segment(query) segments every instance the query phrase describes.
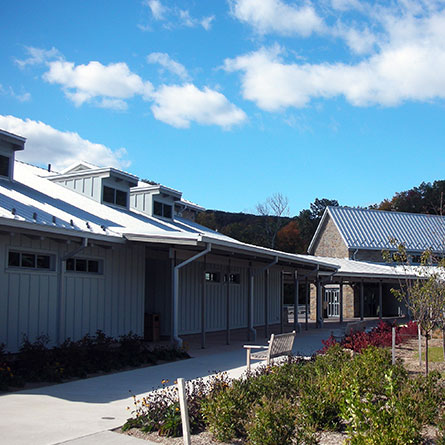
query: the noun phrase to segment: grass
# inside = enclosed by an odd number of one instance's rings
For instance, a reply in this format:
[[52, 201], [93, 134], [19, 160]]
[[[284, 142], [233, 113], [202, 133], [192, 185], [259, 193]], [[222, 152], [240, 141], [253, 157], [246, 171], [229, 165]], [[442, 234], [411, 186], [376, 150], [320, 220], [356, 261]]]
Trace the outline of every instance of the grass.
[[[429, 354], [429, 361], [432, 362], [442, 362], [444, 361], [444, 357], [443, 350], [442, 346], [437, 346], [435, 347], [430, 347], [428, 348]], [[425, 358], [425, 352], [422, 352], [422, 359], [424, 362]], [[417, 353], [417, 357], [418, 359], [418, 355]]]

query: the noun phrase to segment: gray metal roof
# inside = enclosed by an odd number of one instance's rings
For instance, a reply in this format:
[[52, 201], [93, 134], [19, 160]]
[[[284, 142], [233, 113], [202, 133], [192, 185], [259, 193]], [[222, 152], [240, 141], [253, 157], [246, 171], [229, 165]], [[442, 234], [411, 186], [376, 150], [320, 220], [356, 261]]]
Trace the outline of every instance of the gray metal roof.
[[311, 252], [321, 228], [328, 215], [330, 216], [338, 229], [345, 243], [348, 248], [379, 250], [384, 249], [394, 249], [394, 244], [390, 242], [393, 238], [398, 243], [403, 243], [409, 251], [420, 252], [430, 248], [435, 252], [443, 252], [445, 248], [445, 216], [396, 212], [344, 207], [328, 207], [325, 212], [308, 250]]

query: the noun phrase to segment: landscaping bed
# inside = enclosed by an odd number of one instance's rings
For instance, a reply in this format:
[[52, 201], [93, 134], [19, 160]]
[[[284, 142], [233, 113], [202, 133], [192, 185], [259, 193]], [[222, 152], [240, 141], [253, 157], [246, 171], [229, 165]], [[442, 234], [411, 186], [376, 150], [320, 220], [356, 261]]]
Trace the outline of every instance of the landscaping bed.
[[[434, 370], [426, 378], [422, 375], [410, 375], [400, 359], [392, 366], [389, 348], [363, 344], [362, 337], [360, 351], [352, 355], [339, 344], [326, 344], [323, 352], [309, 360], [292, 359], [281, 365], [263, 366], [237, 380], [229, 380], [226, 374], [220, 374], [207, 380], [198, 379], [186, 385], [193, 444], [245, 444], [258, 445], [315, 444], [328, 445], [341, 443], [386, 445], [414, 443], [445, 444], [445, 378]], [[144, 398], [135, 397], [130, 418], [122, 429], [128, 434], [171, 445], [182, 443], [181, 434], [181, 420], [175, 387], [163, 382], [163, 389]], [[386, 339], [387, 326], [374, 330], [374, 335]], [[369, 337], [370, 344], [376, 339]]]
[[57, 383], [139, 367], [148, 366], [190, 357], [184, 350], [171, 346], [160, 346], [152, 347], [147, 345], [142, 338], [131, 333], [121, 337], [117, 340], [107, 336], [102, 331], [97, 331], [95, 336], [86, 335], [79, 341], [66, 340], [61, 346], [51, 348], [47, 347], [49, 340], [46, 336], [39, 337], [34, 343], [29, 342], [25, 337], [19, 353], [15, 354], [6, 353], [0, 343], [0, 391], [10, 391], [29, 386], [42, 386], [46, 384]]

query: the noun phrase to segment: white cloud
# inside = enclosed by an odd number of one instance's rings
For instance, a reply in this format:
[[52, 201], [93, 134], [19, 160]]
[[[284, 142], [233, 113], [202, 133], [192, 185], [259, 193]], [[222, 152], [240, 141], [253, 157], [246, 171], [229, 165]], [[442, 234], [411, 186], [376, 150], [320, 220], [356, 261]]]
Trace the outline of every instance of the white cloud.
[[13, 89], [10, 85], [8, 89], [5, 89], [0, 83], [0, 94], [10, 95], [16, 99], [20, 102], [26, 102], [30, 100], [31, 100], [31, 94], [28, 92], [16, 93], [14, 89]]
[[190, 78], [185, 67], [181, 64], [170, 58], [170, 56], [166, 53], [155, 52], [147, 56], [147, 63], [157, 64], [156, 63], [160, 65], [167, 70], [178, 76], [182, 79], [186, 80]]
[[60, 170], [78, 161], [84, 160], [100, 166], [113, 166], [119, 168], [124, 168], [128, 167], [130, 163], [124, 159], [127, 151], [123, 148], [113, 150], [102, 144], [94, 143], [80, 137], [78, 133], [60, 131], [42, 122], [28, 119], [24, 120], [8, 115], [0, 115], [0, 128], [13, 133], [27, 138], [27, 140], [24, 151], [17, 152], [17, 158], [27, 162], [39, 165], [44, 165], [51, 163], [56, 170]]
[[175, 85], [173, 86], [162, 85], [153, 95], [155, 103], [151, 109], [156, 119], [179, 128], [188, 128], [192, 122], [204, 125], [217, 125], [223, 128], [228, 129], [234, 125], [243, 123], [246, 119], [245, 113], [233, 104], [229, 102], [224, 95], [216, 91], [205, 87], [202, 91], [192, 84], [187, 84], [180, 86]]
[[49, 50], [33, 47], [26, 47], [26, 52], [28, 53], [29, 57], [23, 60], [15, 59], [16, 64], [22, 69], [29, 65], [33, 65], [42, 64], [55, 59], [60, 59], [63, 57], [58, 50], [54, 47]]
[[128, 99], [136, 95], [141, 95], [148, 99], [153, 89], [152, 83], [144, 81], [138, 75], [131, 72], [125, 63], [117, 63], [105, 65], [93, 60], [86, 65], [76, 65], [72, 62], [59, 60], [48, 63], [49, 69], [44, 75], [44, 79], [50, 83], [61, 85], [69, 99], [79, 106], [94, 99], [98, 99], [100, 107], [108, 104], [113, 108], [123, 109], [125, 107], [124, 103], [124, 99]]
[[163, 20], [164, 18], [164, 14], [166, 13], [167, 9], [160, 1], [161, 0], [148, 0], [146, 3], [150, 9], [154, 19], [157, 20]]
[[324, 28], [324, 24], [322, 19], [317, 13], [314, 8], [310, 3], [306, 2], [299, 6], [292, 4], [288, 4], [280, 0], [231, 0], [231, 12], [237, 19], [252, 26], [258, 34], [276, 33], [284, 35], [295, 35], [308, 36], [314, 32], [321, 32]]
[[224, 61], [226, 70], [241, 72], [243, 97], [254, 102], [262, 109], [274, 111], [291, 107], [304, 107], [314, 98], [329, 98], [344, 96], [348, 102], [356, 106], [382, 105], [387, 106], [394, 106], [407, 101], [428, 101], [439, 98], [445, 98], [445, 12], [426, 18], [386, 18], [389, 34], [386, 41], [379, 42], [379, 51], [355, 64], [335, 63], [286, 63], [283, 59], [283, 50], [276, 46], [270, 49], [263, 49]]
[[[148, 6], [151, 11], [153, 19], [157, 21], [163, 21], [165, 22], [164, 26], [169, 29], [179, 26], [183, 26], [192, 28], [194, 27], [201, 26], [208, 32], [211, 28], [212, 22], [215, 17], [213, 16], [204, 17], [200, 19], [192, 16], [189, 10], [176, 7], [168, 7], [159, 0], [147, 0], [143, 3]], [[151, 31], [151, 28], [147, 25], [139, 25], [137, 26], [143, 31]]]

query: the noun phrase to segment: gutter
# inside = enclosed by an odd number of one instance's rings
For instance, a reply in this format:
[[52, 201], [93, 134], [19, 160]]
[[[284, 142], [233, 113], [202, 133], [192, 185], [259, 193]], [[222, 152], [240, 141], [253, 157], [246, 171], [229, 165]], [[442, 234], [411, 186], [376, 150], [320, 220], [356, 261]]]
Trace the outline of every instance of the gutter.
[[180, 347], [182, 347], [182, 339], [178, 335], [179, 311], [179, 270], [185, 266], [193, 262], [199, 258], [207, 254], [211, 251], [212, 245], [211, 243], [207, 243], [207, 246], [205, 250], [195, 255], [179, 264], [174, 267], [173, 282], [173, 341]]
[[61, 345], [61, 333], [62, 311], [62, 303], [64, 290], [63, 281], [64, 272], [63, 263], [69, 259], [73, 257], [85, 249], [88, 245], [88, 239], [86, 236], [82, 241], [82, 245], [59, 258], [58, 273], [58, 287], [59, 291], [58, 294], [57, 307], [58, 321], [56, 327], [56, 337], [57, 345]]

